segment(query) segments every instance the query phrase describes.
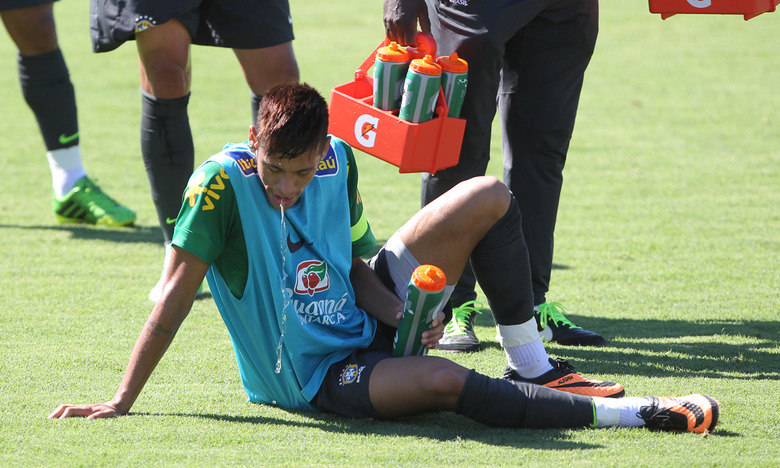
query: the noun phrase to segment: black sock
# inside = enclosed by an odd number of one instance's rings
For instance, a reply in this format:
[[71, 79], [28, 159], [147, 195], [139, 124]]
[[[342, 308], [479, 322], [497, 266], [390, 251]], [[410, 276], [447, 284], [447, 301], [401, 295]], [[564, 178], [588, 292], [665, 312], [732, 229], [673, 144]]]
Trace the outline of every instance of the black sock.
[[143, 159], [150, 184], [153, 201], [155, 205], [165, 242], [171, 242], [175, 221], [181, 207], [183, 194], [188, 180], [194, 169], [194, 149], [187, 111], [189, 95], [173, 99], [159, 99], [142, 91], [141, 147]]
[[252, 123], [253, 126], [257, 126], [257, 118], [260, 102], [262, 101], [263, 95], [257, 95], [253, 92], [250, 91], [251, 99]]
[[594, 412], [591, 398], [551, 389], [543, 386], [522, 382], [491, 378], [477, 373], [473, 369], [467, 378], [456, 406], [455, 412], [481, 423], [495, 427], [540, 428], [569, 428], [590, 426], [594, 421]]
[[77, 112], [74, 89], [70, 80], [67, 67], [60, 49], [33, 56], [23, 56], [19, 53], [17, 61], [19, 78], [24, 98], [36, 117], [46, 147], [49, 151], [72, 146], [79, 144]]
[[522, 218], [516, 200], [512, 198], [509, 208], [504, 216], [494, 225], [477, 245], [471, 255], [471, 264], [477, 279], [490, 304], [496, 323], [502, 325], [514, 325], [526, 322], [533, 317], [533, 296], [528, 251], [522, 233]]

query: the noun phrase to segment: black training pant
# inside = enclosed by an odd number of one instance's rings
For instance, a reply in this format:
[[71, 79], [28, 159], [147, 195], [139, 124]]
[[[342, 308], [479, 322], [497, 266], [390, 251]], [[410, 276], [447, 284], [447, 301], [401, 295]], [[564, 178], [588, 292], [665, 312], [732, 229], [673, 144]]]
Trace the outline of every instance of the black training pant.
[[[553, 236], [562, 181], [562, 173], [574, 124], [584, 73], [594, 49], [598, 27], [598, 0], [512, 0], [480, 1], [426, 0], [439, 55], [455, 52], [469, 63], [468, 87], [461, 114], [467, 121], [459, 164], [431, 175], [423, 174], [422, 205], [428, 203], [461, 181], [484, 174], [490, 157], [491, 125], [498, 107], [501, 121], [504, 165], [504, 181], [518, 200], [523, 219], [522, 228], [529, 252], [535, 304], [543, 303], [549, 286], [553, 254]], [[468, 267], [452, 297], [455, 306], [474, 297], [474, 278]]]

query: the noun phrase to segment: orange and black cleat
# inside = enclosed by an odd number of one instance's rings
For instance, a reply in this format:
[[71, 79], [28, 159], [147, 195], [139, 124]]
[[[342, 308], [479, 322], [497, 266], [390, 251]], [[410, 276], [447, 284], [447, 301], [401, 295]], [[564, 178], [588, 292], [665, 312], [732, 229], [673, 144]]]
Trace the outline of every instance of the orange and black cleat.
[[557, 390], [585, 396], [595, 397], [618, 398], [624, 396], [625, 392], [621, 384], [612, 382], [590, 379], [577, 373], [571, 365], [566, 360], [559, 359], [550, 359], [553, 369], [535, 378], [527, 379], [522, 377], [515, 371], [507, 366], [503, 378], [509, 380], [521, 381], [545, 386]]
[[720, 408], [718, 401], [708, 396], [700, 394], [693, 394], [682, 397], [648, 397], [650, 404], [640, 408], [638, 415], [646, 422], [645, 427], [652, 430], [704, 433], [706, 431], [712, 431], [718, 423]]

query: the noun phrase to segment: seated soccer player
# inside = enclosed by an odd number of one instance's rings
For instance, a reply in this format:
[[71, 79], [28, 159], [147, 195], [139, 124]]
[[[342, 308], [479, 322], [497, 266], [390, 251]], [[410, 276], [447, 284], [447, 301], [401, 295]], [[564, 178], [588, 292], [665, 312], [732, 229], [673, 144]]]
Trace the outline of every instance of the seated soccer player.
[[[541, 342], [533, 315], [530, 273], [516, 203], [504, 185], [493, 177], [479, 177], [460, 184], [424, 208], [396, 232], [367, 264], [361, 258], [375, 243], [357, 189], [357, 168], [349, 146], [326, 133], [328, 118], [326, 101], [308, 85], [290, 84], [271, 88], [262, 101], [256, 127], [251, 127], [247, 143], [230, 144], [195, 171], [190, 180], [176, 226], [172, 255], [162, 294], [135, 346], [125, 376], [113, 400], [100, 404], [59, 406], [49, 417], [85, 416], [91, 418], [126, 415], [186, 316], [204, 275], [234, 344], [243, 385], [251, 401], [296, 410], [321, 410], [353, 417], [390, 419], [432, 411], [452, 411], [489, 425], [511, 427], [644, 426], [668, 430], [702, 432], [715, 428], [720, 407], [714, 399], [698, 394], [675, 398], [622, 398], [622, 385], [583, 378], [563, 361], [550, 359]], [[498, 338], [509, 362], [503, 379], [489, 378], [443, 358], [428, 356], [392, 358], [392, 337], [402, 315], [405, 289], [413, 270], [422, 263], [438, 265], [454, 284], [469, 257], [496, 318]], [[443, 332], [441, 312], [421, 338], [424, 345], [434, 349]], [[453, 288], [448, 284], [443, 303]]]

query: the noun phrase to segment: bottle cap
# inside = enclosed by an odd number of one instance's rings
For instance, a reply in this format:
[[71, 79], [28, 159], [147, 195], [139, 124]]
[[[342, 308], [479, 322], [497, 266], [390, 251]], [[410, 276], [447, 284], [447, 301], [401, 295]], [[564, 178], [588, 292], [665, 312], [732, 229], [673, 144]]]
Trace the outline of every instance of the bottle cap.
[[390, 42], [390, 44], [384, 47], [378, 48], [376, 56], [381, 60], [387, 62], [405, 62], [409, 60], [409, 54], [406, 49], [402, 48], [395, 42]]
[[431, 292], [437, 292], [443, 289], [446, 285], [446, 278], [444, 272], [438, 267], [431, 265], [421, 265], [415, 269], [412, 275], [412, 282], [421, 289]]
[[463, 59], [458, 57], [457, 53], [454, 52], [448, 56], [440, 56], [437, 61], [444, 71], [455, 73], [466, 73], [468, 70], [468, 63]]
[[412, 60], [410, 65], [410, 69], [422, 74], [431, 75], [441, 75], [442, 69], [433, 59], [431, 55], [427, 55], [421, 59], [416, 59]]

